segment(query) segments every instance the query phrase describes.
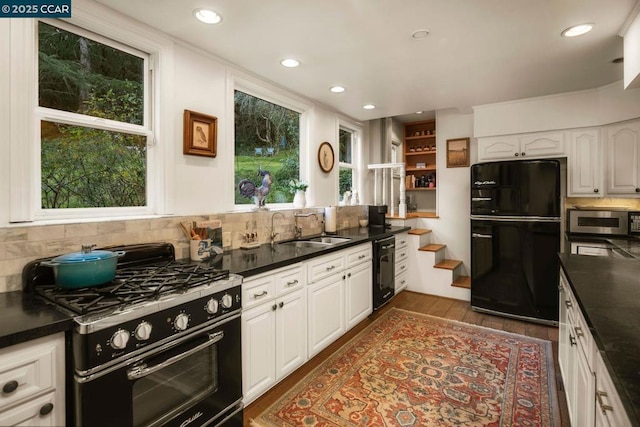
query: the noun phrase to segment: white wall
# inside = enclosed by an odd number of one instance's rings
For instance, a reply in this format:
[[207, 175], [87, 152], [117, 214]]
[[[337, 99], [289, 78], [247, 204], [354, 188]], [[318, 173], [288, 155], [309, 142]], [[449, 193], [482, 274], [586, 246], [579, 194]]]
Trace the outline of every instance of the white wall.
[[[432, 229], [431, 243], [446, 244], [446, 258], [459, 260], [463, 261], [465, 274], [468, 275], [470, 264], [470, 171], [470, 167], [446, 168], [446, 140], [458, 138], [471, 137], [473, 132], [474, 118], [473, 114], [460, 114], [457, 109], [450, 109], [436, 111], [437, 135], [437, 162], [438, 166], [437, 177], [438, 186], [437, 197], [438, 219], [422, 218], [418, 219], [418, 227]], [[475, 142], [472, 138], [470, 150], [470, 165], [477, 160], [477, 151]]]
[[551, 130], [598, 126], [640, 117], [640, 89], [623, 90], [622, 80], [596, 89], [558, 94], [553, 95], [478, 106], [474, 106], [474, 129], [473, 136], [478, 137], [513, 134]]
[[[174, 206], [168, 206], [167, 211], [179, 215], [195, 215], [225, 212], [233, 209], [234, 180], [233, 105], [233, 76], [244, 75], [244, 71], [220, 59], [176, 40], [173, 51], [173, 60], [170, 64], [173, 80], [171, 93], [162, 93], [163, 101], [170, 103], [170, 116], [173, 126], [172, 134], [159, 136], [161, 144], [171, 144], [168, 162], [171, 166], [164, 177], [165, 185], [172, 192], [166, 198]], [[303, 100], [310, 108], [306, 115], [309, 125], [301, 131], [301, 170], [303, 179], [309, 180], [310, 187], [307, 193], [308, 206], [337, 205], [338, 165], [328, 174], [321, 171], [317, 161], [317, 149], [323, 141], [331, 142], [337, 157], [338, 149], [338, 113], [256, 76], [248, 76], [255, 84], [297, 100]], [[9, 224], [9, 141], [10, 106], [8, 92], [12, 83], [9, 79], [10, 46], [12, 42], [9, 36], [10, 19], [0, 20], [0, 53], [5, 60], [0, 63], [0, 155], [0, 228]], [[183, 127], [183, 112], [185, 108], [218, 117], [217, 158], [182, 155]], [[167, 36], [115, 12], [113, 13], [115, 23], [127, 22], [163, 37]], [[367, 165], [369, 152], [367, 139], [363, 139], [364, 152], [363, 163]]]

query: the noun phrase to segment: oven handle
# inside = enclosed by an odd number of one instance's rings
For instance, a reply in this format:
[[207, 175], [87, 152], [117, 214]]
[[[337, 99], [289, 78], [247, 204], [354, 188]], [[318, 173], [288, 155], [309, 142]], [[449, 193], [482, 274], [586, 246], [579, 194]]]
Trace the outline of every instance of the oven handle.
[[218, 342], [224, 338], [224, 331], [220, 331], [209, 335], [209, 340], [185, 352], [170, 358], [163, 362], [148, 368], [146, 364], [143, 364], [133, 367], [127, 371], [127, 378], [130, 380], [136, 380], [144, 377], [173, 364]]

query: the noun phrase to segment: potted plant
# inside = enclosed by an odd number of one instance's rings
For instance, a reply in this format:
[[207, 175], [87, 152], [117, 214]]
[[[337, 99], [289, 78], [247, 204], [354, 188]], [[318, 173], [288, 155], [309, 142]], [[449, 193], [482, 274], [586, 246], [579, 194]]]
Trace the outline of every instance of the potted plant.
[[304, 208], [306, 204], [306, 196], [305, 192], [309, 185], [306, 182], [295, 179], [293, 179], [288, 182], [289, 191], [295, 194], [294, 195], [293, 204], [294, 208]]

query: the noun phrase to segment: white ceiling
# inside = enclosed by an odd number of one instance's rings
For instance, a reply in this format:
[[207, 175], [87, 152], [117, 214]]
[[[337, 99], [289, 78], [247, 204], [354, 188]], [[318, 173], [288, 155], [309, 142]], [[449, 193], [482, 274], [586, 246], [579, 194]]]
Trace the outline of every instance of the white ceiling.
[[[429, 111], [448, 108], [459, 108], [466, 112], [476, 105], [598, 87], [622, 79], [623, 65], [610, 62], [622, 54], [622, 39], [617, 35], [637, 0], [216, 0], [98, 0], [104, 4], [180, 39], [200, 47], [242, 68], [359, 120], [404, 115], [420, 110]], [[223, 21], [214, 27], [195, 20], [191, 12], [198, 7], [208, 7], [222, 15]], [[560, 37], [561, 31], [572, 25], [586, 22], [596, 23], [594, 30], [584, 36], [572, 39]], [[283, 68], [278, 61], [293, 56], [302, 63], [297, 69]], [[428, 29], [431, 35], [421, 40], [412, 40], [411, 33], [418, 29]], [[342, 85], [347, 89], [343, 94], [332, 94], [328, 88], [334, 85]], [[375, 110], [364, 110], [362, 106], [369, 103], [377, 105]]]

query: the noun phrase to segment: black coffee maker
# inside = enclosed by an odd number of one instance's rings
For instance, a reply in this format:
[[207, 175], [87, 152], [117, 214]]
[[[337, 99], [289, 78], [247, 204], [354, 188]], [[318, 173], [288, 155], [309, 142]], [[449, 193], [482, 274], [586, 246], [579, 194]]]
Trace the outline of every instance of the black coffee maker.
[[368, 211], [369, 225], [370, 228], [386, 228], [385, 216], [388, 210], [387, 205], [368, 205], [369, 213]]

